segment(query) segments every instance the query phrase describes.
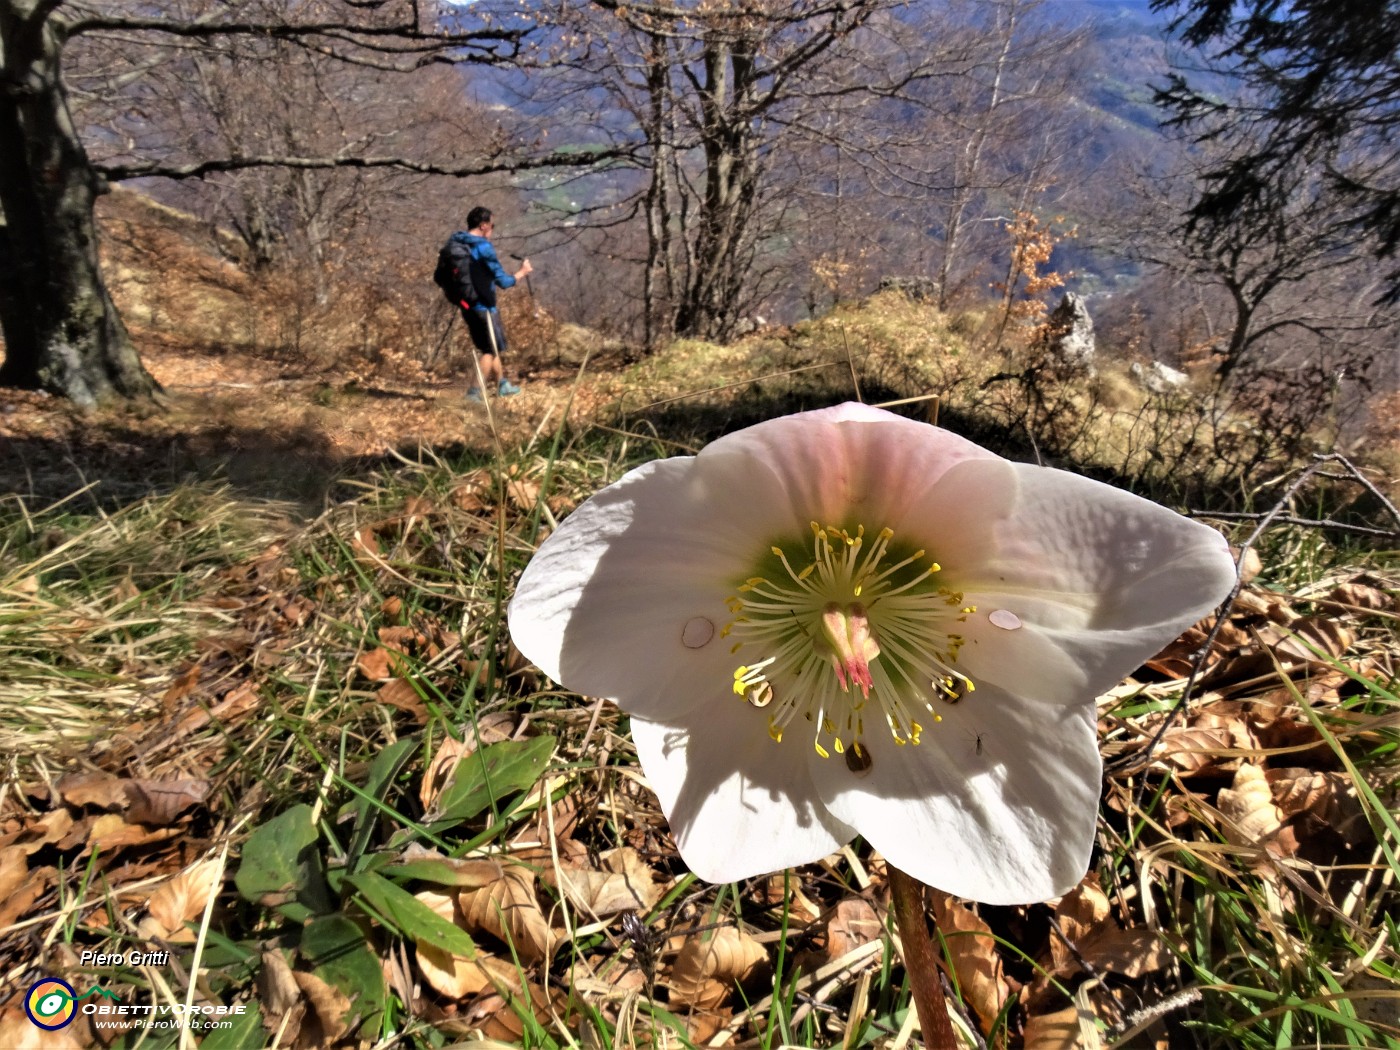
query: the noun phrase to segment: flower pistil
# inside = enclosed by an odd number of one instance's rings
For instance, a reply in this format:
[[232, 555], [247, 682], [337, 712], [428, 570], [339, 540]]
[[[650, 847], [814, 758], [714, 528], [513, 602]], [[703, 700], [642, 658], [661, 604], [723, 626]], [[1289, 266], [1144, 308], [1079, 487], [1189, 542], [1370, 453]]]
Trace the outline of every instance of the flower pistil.
[[926, 551], [895, 547], [893, 530], [882, 528], [868, 546], [864, 526], [848, 528], [812, 522], [811, 560], [798, 570], [781, 544], [774, 544], [756, 572], [740, 583], [727, 603], [733, 618], [720, 634], [736, 638], [731, 651], [754, 649], [760, 657], [736, 667], [732, 690], [754, 707], [768, 709], [768, 734], [777, 742], [798, 714], [815, 726], [814, 747], [819, 755], [844, 754], [853, 773], [869, 769], [869, 752], [863, 745], [866, 707], [873, 701], [896, 743], [918, 743], [925, 726], [918, 719], [941, 721], [933, 702], [955, 703], [974, 688], [967, 676], [953, 668], [963, 639], [954, 628], [975, 610], [965, 605], [963, 595], [932, 581], [942, 567], [926, 558]]

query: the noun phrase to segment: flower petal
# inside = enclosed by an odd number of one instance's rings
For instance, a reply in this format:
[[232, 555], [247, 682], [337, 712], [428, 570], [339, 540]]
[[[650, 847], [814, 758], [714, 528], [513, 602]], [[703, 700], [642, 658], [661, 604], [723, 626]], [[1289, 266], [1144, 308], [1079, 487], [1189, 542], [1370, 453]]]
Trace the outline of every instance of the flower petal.
[[760, 463], [769, 473], [779, 517], [757, 516], [749, 519], [759, 534], [795, 531], [805, 537], [809, 522], [841, 526], [863, 524], [872, 531], [905, 520], [905, 509], [958, 464], [968, 460], [1002, 461], [990, 452], [948, 431], [863, 405], [852, 403], [779, 418], [728, 435], [706, 446], [697, 459], [707, 466], [732, 471], [736, 480], [744, 476], [746, 468]]
[[693, 709], [681, 725], [632, 718], [632, 735], [646, 774], [658, 796], [683, 859], [697, 875], [709, 882], [728, 882], [818, 860], [851, 840], [856, 832], [826, 811], [807, 769], [807, 750], [793, 742], [777, 744], [767, 736], [763, 713], [750, 708], [731, 694], [712, 705]]
[[684, 457], [646, 463], [577, 507], [533, 557], [520, 580], [509, 610], [509, 627], [516, 646], [546, 674], [577, 692], [614, 698], [633, 713], [667, 716], [731, 686], [734, 658], [718, 633], [731, 616], [725, 604], [748, 547], [725, 526], [737, 513], [743, 492], [711, 488], [695, 475], [694, 458]]
[[964, 589], [966, 602], [978, 609], [962, 627], [967, 643], [959, 655], [959, 667], [980, 683], [986, 680], [1017, 694], [1062, 703], [1076, 703], [1110, 688], [1218, 604], [1233, 585], [1236, 570], [1224, 538], [1210, 528], [1136, 496], [1066, 472], [1016, 464], [1020, 483], [1014, 512], [990, 529], [987, 547], [979, 562], [959, 564], [947, 582]]
[[891, 863], [920, 880], [952, 894], [994, 904], [1028, 903], [1063, 893], [1079, 881], [1087, 868], [1096, 824], [1101, 768], [1092, 706], [1072, 708], [1017, 698], [988, 686], [947, 707], [940, 724], [926, 728], [918, 745], [896, 745], [886, 732], [872, 732], [862, 742], [871, 756], [871, 770], [858, 778], [838, 759], [811, 758], [812, 777], [833, 816], [850, 824]]

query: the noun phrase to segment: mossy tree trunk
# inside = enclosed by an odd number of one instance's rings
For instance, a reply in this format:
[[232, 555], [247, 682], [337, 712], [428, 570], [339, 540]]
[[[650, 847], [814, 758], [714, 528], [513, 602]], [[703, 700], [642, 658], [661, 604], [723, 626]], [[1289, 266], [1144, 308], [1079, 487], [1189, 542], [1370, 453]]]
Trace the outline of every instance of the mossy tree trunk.
[[94, 203], [103, 187], [74, 128], [59, 72], [64, 26], [53, 14], [58, 0], [0, 0], [0, 207], [5, 225], [0, 237], [0, 327], [6, 340], [6, 357], [0, 369], [0, 385], [46, 389], [87, 408], [112, 399], [150, 396], [158, 386], [143, 366], [100, 275]]

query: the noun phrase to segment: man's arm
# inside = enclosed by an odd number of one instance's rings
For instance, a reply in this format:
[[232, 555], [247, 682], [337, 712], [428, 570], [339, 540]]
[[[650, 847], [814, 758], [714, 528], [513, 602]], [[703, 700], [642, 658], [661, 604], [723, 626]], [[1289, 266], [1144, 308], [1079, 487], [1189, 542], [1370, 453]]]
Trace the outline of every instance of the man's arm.
[[486, 266], [495, 284], [502, 289], [513, 287], [516, 282], [516, 278], [505, 271], [491, 243], [487, 241], [478, 248], [478, 261]]

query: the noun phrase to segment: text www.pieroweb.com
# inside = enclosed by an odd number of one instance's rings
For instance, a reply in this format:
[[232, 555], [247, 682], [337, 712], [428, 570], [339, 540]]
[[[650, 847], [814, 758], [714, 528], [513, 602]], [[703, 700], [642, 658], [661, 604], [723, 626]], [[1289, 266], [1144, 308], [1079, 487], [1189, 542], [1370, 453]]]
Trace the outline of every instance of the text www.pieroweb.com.
[[247, 1005], [242, 1003], [231, 1006], [195, 1005], [186, 1008], [182, 1005], [138, 1005], [89, 1003], [82, 1007], [82, 1012], [90, 1017], [93, 1027], [99, 1029], [124, 1029], [135, 1026], [151, 1029], [170, 1029], [187, 1028], [203, 1031], [232, 1028], [234, 1022], [229, 1018], [246, 1013]]

